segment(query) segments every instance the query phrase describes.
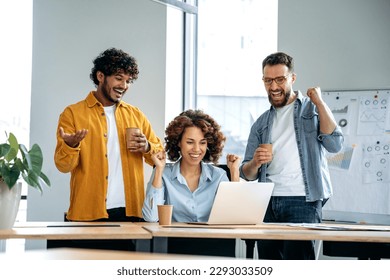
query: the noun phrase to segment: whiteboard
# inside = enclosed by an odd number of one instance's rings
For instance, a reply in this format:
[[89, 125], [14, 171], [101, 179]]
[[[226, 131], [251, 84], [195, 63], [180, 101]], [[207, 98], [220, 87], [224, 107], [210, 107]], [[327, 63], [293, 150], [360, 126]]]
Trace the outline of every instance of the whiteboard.
[[331, 110], [337, 122], [343, 131], [345, 139], [342, 151], [336, 154], [327, 153], [327, 157], [333, 188], [333, 195], [325, 205], [323, 209], [324, 219], [328, 219], [363, 222], [373, 222], [390, 224], [390, 110], [389, 106], [390, 98], [390, 90], [360, 90], [322, 91], [323, 98]]

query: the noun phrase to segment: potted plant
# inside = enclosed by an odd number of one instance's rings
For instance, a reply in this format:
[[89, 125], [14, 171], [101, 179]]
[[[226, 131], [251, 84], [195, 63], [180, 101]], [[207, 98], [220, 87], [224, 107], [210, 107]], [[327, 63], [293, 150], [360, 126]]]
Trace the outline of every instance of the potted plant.
[[50, 186], [50, 181], [46, 175], [42, 172], [43, 158], [42, 151], [38, 144], [34, 144], [29, 151], [23, 144], [19, 144], [17, 139], [14, 134], [9, 133], [7, 141], [0, 144], [0, 228], [10, 228], [13, 226], [19, 206], [21, 191], [21, 184], [17, 184], [18, 179], [22, 178], [28, 185], [37, 189], [41, 192], [43, 191], [43, 186]]

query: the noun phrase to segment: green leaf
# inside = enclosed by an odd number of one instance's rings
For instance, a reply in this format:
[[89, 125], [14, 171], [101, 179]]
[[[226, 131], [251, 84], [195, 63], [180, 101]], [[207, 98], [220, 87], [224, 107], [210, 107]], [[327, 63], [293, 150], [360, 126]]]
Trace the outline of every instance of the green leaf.
[[50, 187], [51, 185], [51, 183], [48, 177], [42, 172], [40, 174], [40, 178], [42, 178], [42, 179], [46, 185]]
[[24, 160], [23, 163], [26, 169], [30, 171], [31, 169], [35, 174], [40, 174], [41, 172], [42, 167], [43, 163], [43, 157], [41, 149], [37, 144], [34, 144], [31, 149], [30, 151], [26, 152], [24, 145], [20, 145], [20, 147], [23, 152], [22, 152]]
[[5, 165], [3, 165], [1, 169], [2, 178], [9, 188], [13, 187], [16, 183], [19, 177], [20, 173], [19, 169], [14, 165], [10, 167]]
[[22, 171], [22, 176], [23, 178], [27, 183], [28, 184], [33, 187], [38, 187], [39, 185], [38, 175], [32, 171], [27, 171], [27, 173], [23, 172]]
[[42, 169], [43, 161], [43, 156], [41, 148], [36, 144], [34, 144], [28, 154], [30, 157], [32, 165], [32, 169], [36, 174], [40, 174]]
[[42, 193], [43, 192], [42, 185], [40, 178], [38, 175], [31, 171], [32, 172], [26, 173], [28, 174], [22, 173], [22, 176], [27, 183], [28, 184], [32, 187], [36, 188], [37, 189]]
[[20, 158], [17, 158], [14, 163], [14, 167], [15, 166], [22, 172], [26, 171], [28, 170], [28, 166], [25, 165]]
[[6, 143], [2, 143], [4, 144], [0, 144], [0, 158], [4, 157], [9, 151], [10, 149], [10, 145]]
[[5, 159], [9, 162], [15, 159], [17, 155], [19, 149], [19, 145], [17, 140], [14, 134], [10, 133], [8, 139], [8, 141], [10, 145], [10, 149], [6, 155], [5, 154]]
[[[19, 147], [19, 149], [21, 153], [23, 161], [23, 165], [26, 170], [31, 169], [30, 166], [32, 166], [32, 163], [30, 157], [28, 155], [28, 151], [24, 144], [20, 144]], [[26, 156], [27, 154], [27, 158]]]
[[26, 183], [30, 186], [40, 190], [42, 193], [42, 186], [50, 186], [50, 179], [42, 172], [43, 160], [43, 156], [41, 148], [35, 143], [29, 151], [24, 144], [19, 144], [14, 134], [10, 133], [8, 136], [7, 143], [0, 144], [0, 178], [11, 188], [15, 185], [18, 179], [22, 177]]

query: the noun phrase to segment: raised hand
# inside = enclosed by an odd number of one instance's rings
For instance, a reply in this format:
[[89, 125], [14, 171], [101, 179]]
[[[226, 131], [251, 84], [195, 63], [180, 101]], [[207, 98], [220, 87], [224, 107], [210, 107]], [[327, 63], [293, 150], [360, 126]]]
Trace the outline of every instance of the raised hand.
[[151, 156], [152, 159], [157, 169], [158, 168], [164, 168], [166, 164], [166, 156], [165, 151], [159, 151]]
[[65, 133], [64, 129], [61, 126], [59, 129], [60, 138], [61, 137], [67, 145], [73, 148], [77, 147], [82, 140], [84, 139], [88, 132], [88, 130], [86, 129], [77, 130], [75, 133]]
[[227, 164], [228, 169], [229, 167], [231, 177], [231, 181], [239, 181], [239, 166], [242, 158], [234, 154], [227, 154], [226, 158]]
[[307, 95], [313, 103], [317, 106], [318, 106], [324, 102], [322, 98], [321, 90], [320, 87], [312, 87], [314, 88], [309, 88], [307, 91]]

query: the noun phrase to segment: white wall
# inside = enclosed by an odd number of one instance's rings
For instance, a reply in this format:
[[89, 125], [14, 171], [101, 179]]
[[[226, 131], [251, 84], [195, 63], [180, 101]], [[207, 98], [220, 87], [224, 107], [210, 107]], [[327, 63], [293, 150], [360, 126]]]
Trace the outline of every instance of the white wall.
[[371, 89], [390, 88], [390, 57], [388, 53], [390, 49], [390, 34], [388, 30], [390, 26], [390, 0], [373, 0], [369, 1], [363, 0], [279, 0], [279, 13], [278, 50], [287, 52], [293, 56], [295, 60], [297, 79], [294, 88], [306, 92], [308, 87], [318, 85], [327, 90], [336, 89]]

